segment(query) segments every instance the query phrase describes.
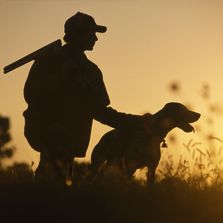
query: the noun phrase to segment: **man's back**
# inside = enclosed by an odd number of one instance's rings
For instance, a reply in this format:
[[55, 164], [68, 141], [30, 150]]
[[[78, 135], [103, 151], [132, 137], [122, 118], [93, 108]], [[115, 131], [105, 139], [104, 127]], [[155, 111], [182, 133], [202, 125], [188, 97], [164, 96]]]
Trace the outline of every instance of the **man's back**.
[[[98, 109], [104, 109], [109, 103], [108, 95], [104, 85], [101, 72], [95, 64], [88, 60], [84, 54], [78, 54], [70, 53], [69, 48], [65, 45], [58, 54], [50, 52], [47, 54], [42, 56], [39, 60], [34, 62], [25, 85], [24, 92], [25, 99], [28, 104], [28, 107], [24, 114], [26, 120], [27, 134], [28, 138], [33, 135], [37, 136], [38, 140], [42, 141], [43, 134], [47, 135], [48, 140], [50, 135], [54, 135], [53, 138], [64, 137], [61, 140], [68, 142], [73, 147], [83, 148], [86, 149], [89, 141], [94, 111]], [[37, 148], [38, 151], [42, 151], [42, 148]], [[59, 128], [56, 133], [54, 131]]]

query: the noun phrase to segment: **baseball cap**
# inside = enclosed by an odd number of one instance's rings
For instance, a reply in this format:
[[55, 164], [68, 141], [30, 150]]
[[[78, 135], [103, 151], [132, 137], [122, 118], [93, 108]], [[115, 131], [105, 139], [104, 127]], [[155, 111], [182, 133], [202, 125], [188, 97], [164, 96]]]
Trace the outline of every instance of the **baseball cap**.
[[68, 19], [67, 20], [64, 25], [64, 31], [66, 35], [71, 35], [76, 32], [92, 30], [96, 32], [102, 33], [106, 32], [107, 29], [106, 26], [104, 26], [96, 24], [96, 23], [93, 17], [84, 13], [79, 12], [77, 13]]

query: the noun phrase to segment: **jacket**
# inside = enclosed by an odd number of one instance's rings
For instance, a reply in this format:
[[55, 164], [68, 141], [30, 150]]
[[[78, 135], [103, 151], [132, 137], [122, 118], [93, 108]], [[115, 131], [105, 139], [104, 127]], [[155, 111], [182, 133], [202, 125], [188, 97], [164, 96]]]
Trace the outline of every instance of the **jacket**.
[[118, 112], [109, 106], [110, 102], [103, 79], [102, 73], [96, 64], [89, 60], [85, 54], [71, 54], [65, 46], [58, 53], [48, 52], [35, 61], [30, 70], [24, 89], [24, 97], [29, 107], [24, 111], [25, 123], [25, 136], [32, 147], [36, 150], [41, 152], [45, 150], [52, 152], [56, 146], [77, 157], [84, 157], [89, 143], [93, 119], [110, 126], [114, 128], [127, 128], [138, 125], [140, 116], [132, 115]]

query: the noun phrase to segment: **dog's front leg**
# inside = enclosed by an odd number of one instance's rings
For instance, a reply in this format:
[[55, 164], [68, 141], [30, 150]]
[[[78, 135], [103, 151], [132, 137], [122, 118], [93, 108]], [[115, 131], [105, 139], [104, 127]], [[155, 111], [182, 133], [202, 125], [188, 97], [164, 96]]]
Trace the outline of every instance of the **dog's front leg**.
[[155, 168], [148, 168], [147, 177], [147, 184], [148, 186], [152, 186], [154, 184], [155, 180]]

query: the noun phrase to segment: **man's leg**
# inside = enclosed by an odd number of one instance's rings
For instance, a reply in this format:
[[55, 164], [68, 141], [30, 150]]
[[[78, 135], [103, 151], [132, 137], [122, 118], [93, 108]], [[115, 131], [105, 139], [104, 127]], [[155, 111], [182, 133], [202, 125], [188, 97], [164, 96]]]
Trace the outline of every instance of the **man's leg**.
[[40, 156], [40, 160], [38, 168], [36, 170], [35, 175], [35, 179], [40, 182], [49, 182], [63, 184], [68, 183], [68, 184], [72, 183], [72, 177], [73, 157], [62, 157], [58, 154], [54, 154], [44, 153], [42, 152]]

